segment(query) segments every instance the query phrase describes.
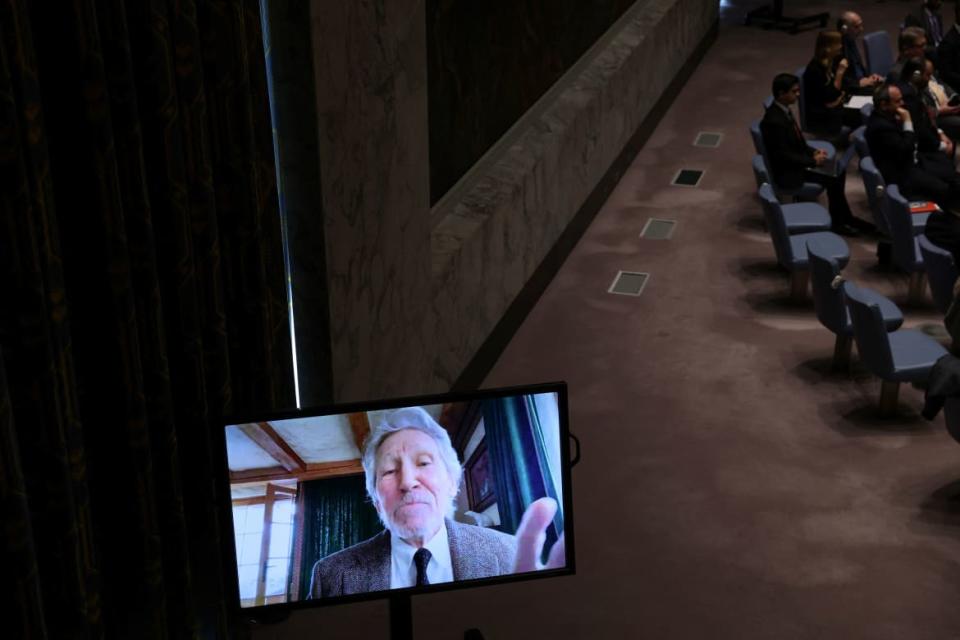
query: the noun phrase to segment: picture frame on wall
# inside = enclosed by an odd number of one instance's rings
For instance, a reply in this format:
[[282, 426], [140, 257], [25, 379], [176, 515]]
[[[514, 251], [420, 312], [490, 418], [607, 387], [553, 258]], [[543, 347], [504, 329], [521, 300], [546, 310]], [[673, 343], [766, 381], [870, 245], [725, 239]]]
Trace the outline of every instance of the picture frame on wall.
[[487, 446], [485, 441], [481, 441], [468, 460], [465, 466], [467, 491], [470, 508], [478, 513], [485, 510], [495, 502], [495, 496], [492, 479], [489, 474], [489, 458]]

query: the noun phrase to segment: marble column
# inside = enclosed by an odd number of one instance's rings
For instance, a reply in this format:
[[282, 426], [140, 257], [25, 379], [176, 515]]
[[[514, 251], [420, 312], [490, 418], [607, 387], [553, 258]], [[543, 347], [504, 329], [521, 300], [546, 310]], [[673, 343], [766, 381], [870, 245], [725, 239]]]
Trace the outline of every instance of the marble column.
[[326, 257], [320, 177], [314, 73], [310, 32], [305, 26], [309, 22], [310, 6], [298, 0], [268, 0], [262, 4], [268, 34], [267, 63], [272, 77], [271, 98], [274, 121], [275, 147], [279, 165], [278, 183], [285, 224], [285, 238], [292, 298], [291, 311], [294, 321], [299, 399], [302, 407], [330, 404], [333, 400]]
[[[423, 0], [371, 0], [367, 2], [344, 2], [340, 0], [311, 0], [311, 23], [317, 111], [321, 204], [325, 238], [333, 399], [341, 402], [439, 391], [430, 387], [434, 355], [431, 340], [431, 272], [425, 15]], [[310, 328], [297, 327], [298, 334]]]

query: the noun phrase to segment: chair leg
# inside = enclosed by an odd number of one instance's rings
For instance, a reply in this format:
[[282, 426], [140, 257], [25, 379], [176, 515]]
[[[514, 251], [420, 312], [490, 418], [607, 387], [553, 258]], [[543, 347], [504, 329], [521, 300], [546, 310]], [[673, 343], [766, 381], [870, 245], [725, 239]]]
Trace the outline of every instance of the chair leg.
[[883, 380], [882, 383], [879, 410], [881, 417], [889, 417], [896, 413], [898, 402], [898, 395], [900, 383]]
[[922, 271], [917, 271], [910, 274], [909, 288], [908, 293], [908, 303], [915, 306], [919, 306], [924, 302], [926, 283], [927, 282], [926, 273]]
[[807, 295], [809, 279], [809, 270], [794, 269], [791, 273], [791, 298], [794, 302], [801, 303], [807, 299]]
[[849, 371], [850, 360], [852, 344], [852, 336], [837, 335], [836, 337], [834, 354], [832, 367], [834, 371]]

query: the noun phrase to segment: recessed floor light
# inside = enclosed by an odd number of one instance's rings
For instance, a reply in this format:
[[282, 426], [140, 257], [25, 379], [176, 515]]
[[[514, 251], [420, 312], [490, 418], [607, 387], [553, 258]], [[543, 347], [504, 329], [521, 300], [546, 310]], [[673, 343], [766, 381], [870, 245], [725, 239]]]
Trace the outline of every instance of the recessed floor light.
[[645, 224], [640, 234], [640, 236], [646, 239], [662, 240], [671, 238], [676, 225], [676, 221], [662, 219], [650, 218]]
[[704, 170], [694, 169], [680, 169], [671, 182], [673, 186], [697, 187], [705, 172]]
[[622, 295], [639, 296], [642, 292], [649, 277], [649, 273], [631, 272], [620, 270], [608, 290], [608, 293]]
[[723, 137], [723, 133], [711, 132], [699, 132], [694, 142], [694, 146], [702, 147], [715, 148], [720, 146]]

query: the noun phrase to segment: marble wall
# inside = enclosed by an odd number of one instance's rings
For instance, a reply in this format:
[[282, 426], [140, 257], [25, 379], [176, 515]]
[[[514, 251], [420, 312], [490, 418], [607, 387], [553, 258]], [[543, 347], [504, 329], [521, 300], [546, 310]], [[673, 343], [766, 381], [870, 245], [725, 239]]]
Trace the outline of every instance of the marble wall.
[[[311, 20], [316, 92], [321, 200], [317, 222], [324, 225], [334, 400], [345, 401], [421, 393], [431, 387], [434, 346], [432, 339], [429, 234], [429, 200], [425, 18], [423, 0], [374, 0], [365, 3], [336, 0], [312, 0]], [[296, 326], [298, 335], [316, 328]]]
[[558, 88], [527, 112], [505, 140], [497, 142], [497, 153], [474, 166], [459, 185], [434, 207], [431, 245], [434, 315], [437, 319], [435, 373], [443, 386], [456, 380], [651, 109], [719, 17], [716, 0], [651, 0], [635, 4], [608, 33], [592, 58], [580, 61], [558, 84]]
[[[316, 112], [319, 201], [302, 214], [300, 225], [323, 225], [305, 241], [293, 241], [301, 255], [309, 257], [312, 242], [325, 266], [294, 275], [302, 281], [323, 277], [330, 327], [296, 325], [298, 339], [309, 333], [319, 348], [328, 343], [333, 399], [340, 402], [446, 391], [457, 379], [683, 65], [717, 22], [716, 0], [639, 0], [618, 19], [614, 26], [543, 95], [431, 210], [428, 152], [427, 26], [425, 0], [374, 0], [364, 3], [311, 0], [310, 18]], [[299, 358], [322, 358], [323, 354], [304, 354]]]
[[451, 0], [426, 0], [429, 102], [431, 203], [435, 203], [581, 56], [635, 1], [631, 0], [522, 0], [482, 2], [467, 2]]

